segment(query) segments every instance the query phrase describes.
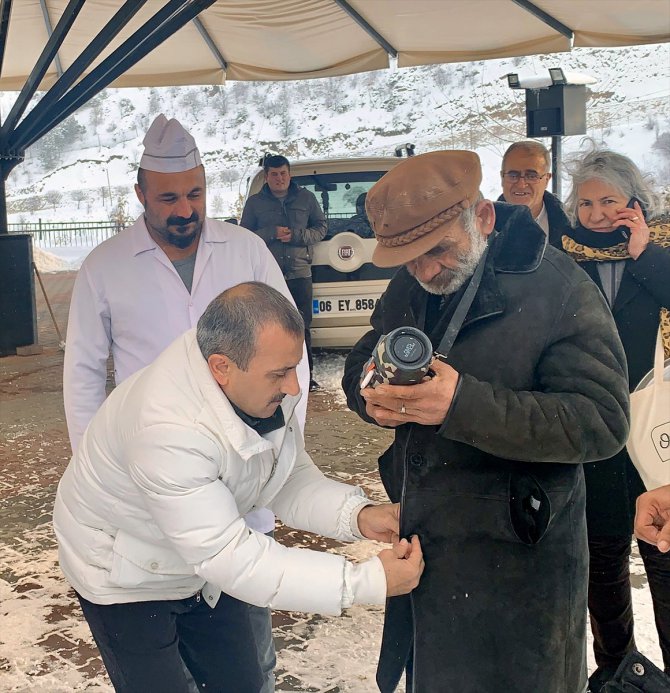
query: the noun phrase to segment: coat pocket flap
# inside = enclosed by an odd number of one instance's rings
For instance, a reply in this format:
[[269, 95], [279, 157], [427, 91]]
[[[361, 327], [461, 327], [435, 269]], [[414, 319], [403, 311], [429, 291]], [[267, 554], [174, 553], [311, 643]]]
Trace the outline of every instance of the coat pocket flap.
[[144, 571], [155, 575], [188, 576], [195, 574], [194, 567], [186, 563], [173, 549], [148, 542], [123, 531], [119, 530], [116, 536], [113, 548], [114, 554]]

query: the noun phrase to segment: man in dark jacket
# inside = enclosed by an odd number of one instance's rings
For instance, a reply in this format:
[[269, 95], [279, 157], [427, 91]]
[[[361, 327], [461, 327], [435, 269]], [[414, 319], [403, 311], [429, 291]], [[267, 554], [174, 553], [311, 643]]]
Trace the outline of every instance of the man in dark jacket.
[[249, 197], [246, 202], [239, 225], [254, 232], [264, 240], [277, 261], [286, 281], [288, 288], [305, 323], [305, 339], [310, 371], [310, 391], [319, 387], [312, 377], [313, 367], [310, 326], [312, 319], [312, 299], [311, 246], [324, 239], [327, 229], [325, 216], [314, 194], [291, 181], [289, 160], [282, 156], [266, 156], [263, 163], [265, 184], [260, 192]]
[[[402, 265], [372, 314], [372, 330], [359, 341], [346, 361], [343, 383], [349, 406], [368, 422], [396, 429], [394, 445], [379, 459], [381, 477], [391, 499], [401, 502], [401, 535], [419, 535], [427, 565], [421, 585], [408, 597], [388, 600], [377, 681], [382, 692], [393, 691], [406, 667], [409, 690], [420, 693], [444, 692], [582, 693], [586, 687], [586, 614], [587, 556], [582, 463], [608, 457], [624, 445], [628, 431], [628, 393], [624, 354], [610, 313], [595, 284], [566, 255], [548, 246], [526, 207], [492, 203], [480, 196], [481, 168], [475, 153], [452, 151], [412, 156], [384, 176], [368, 193], [366, 209], [378, 243], [372, 261], [381, 266]], [[448, 358], [432, 362], [433, 377], [411, 386], [381, 384], [360, 390], [361, 370], [381, 335], [408, 324], [423, 330], [437, 348], [474, 271], [485, 255], [481, 283]]]
[[562, 237], [571, 226], [563, 208], [561, 201], [546, 189], [552, 176], [550, 154], [543, 144], [535, 140], [526, 140], [513, 143], [504, 153], [501, 170], [501, 177], [503, 193], [498, 200], [514, 204], [528, 206], [535, 221], [547, 234], [549, 244], [560, 249]]

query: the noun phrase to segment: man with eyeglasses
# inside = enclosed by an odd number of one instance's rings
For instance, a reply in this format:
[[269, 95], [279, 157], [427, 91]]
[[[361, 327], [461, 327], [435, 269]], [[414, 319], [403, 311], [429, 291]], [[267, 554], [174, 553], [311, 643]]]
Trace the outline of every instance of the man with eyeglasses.
[[546, 190], [552, 176], [550, 172], [550, 154], [542, 143], [532, 140], [514, 142], [506, 151], [503, 157], [501, 175], [503, 193], [499, 199], [508, 203], [528, 206], [535, 220], [548, 236], [548, 243], [560, 249], [562, 237], [570, 226], [568, 219], [563, 210], [561, 200]]

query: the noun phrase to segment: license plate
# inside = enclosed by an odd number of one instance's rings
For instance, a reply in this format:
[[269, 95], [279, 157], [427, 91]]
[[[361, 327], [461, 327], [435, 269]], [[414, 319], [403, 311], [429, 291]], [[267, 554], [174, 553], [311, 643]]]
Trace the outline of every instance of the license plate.
[[371, 313], [380, 298], [365, 297], [347, 296], [345, 297], [332, 297], [321, 299], [313, 298], [313, 315], [357, 313], [358, 312]]

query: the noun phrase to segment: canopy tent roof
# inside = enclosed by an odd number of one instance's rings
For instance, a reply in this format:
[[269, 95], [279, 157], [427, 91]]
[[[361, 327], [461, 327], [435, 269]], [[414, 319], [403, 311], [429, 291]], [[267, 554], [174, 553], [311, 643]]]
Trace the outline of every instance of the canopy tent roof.
[[[156, 86], [222, 83], [226, 80], [276, 80], [326, 77], [388, 67], [390, 55], [397, 58], [399, 67], [567, 51], [573, 46], [612, 47], [670, 41], [670, 0], [483, 0], [217, 0], [117, 78], [109, 86]], [[37, 62], [53, 27], [67, 10], [68, 0], [2, 0], [4, 16], [10, 8], [0, 90], [21, 90]], [[68, 68], [122, 5], [122, 1], [86, 0], [69, 31], [38, 87], [46, 90]], [[166, 4], [166, 0], [137, 1], [139, 9], [89, 69], [90, 71]], [[182, 5], [189, 5], [194, 0], [183, 0]]]

